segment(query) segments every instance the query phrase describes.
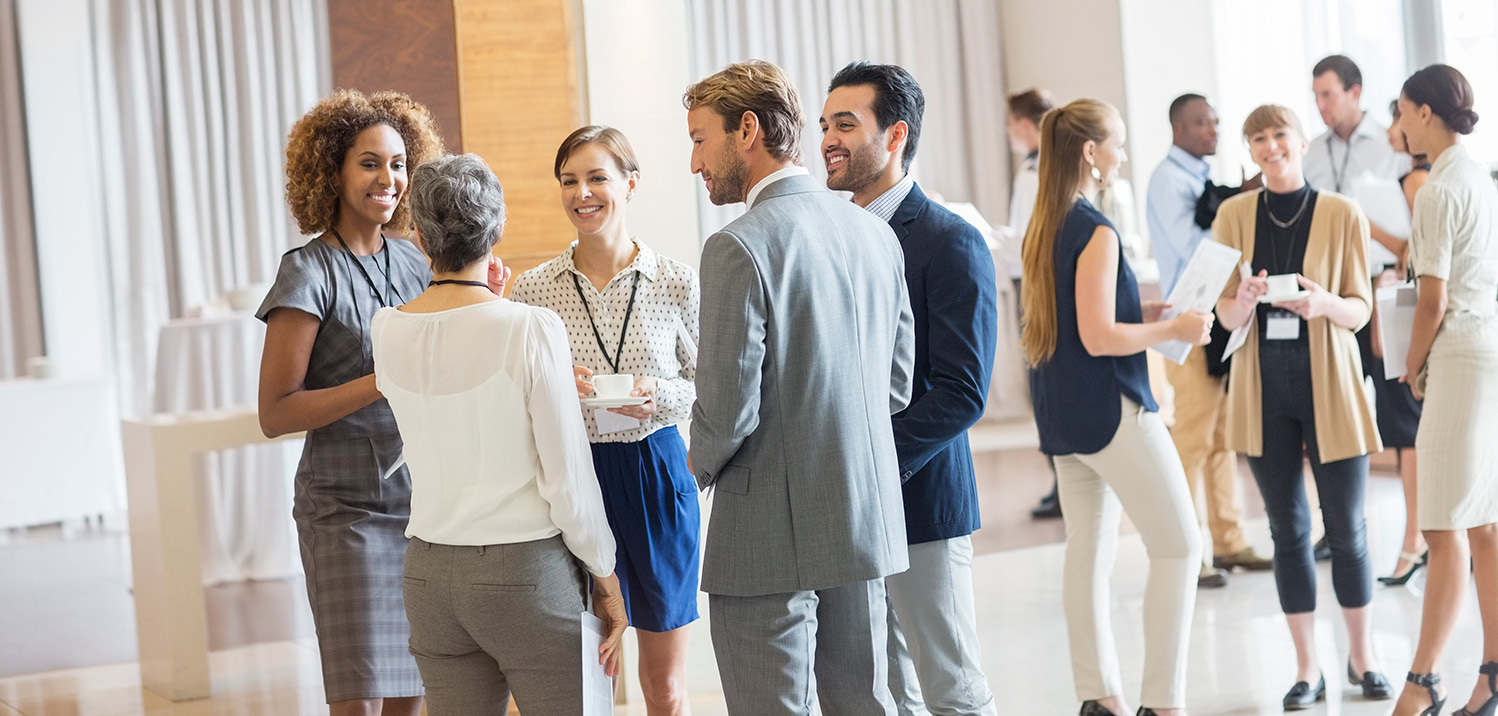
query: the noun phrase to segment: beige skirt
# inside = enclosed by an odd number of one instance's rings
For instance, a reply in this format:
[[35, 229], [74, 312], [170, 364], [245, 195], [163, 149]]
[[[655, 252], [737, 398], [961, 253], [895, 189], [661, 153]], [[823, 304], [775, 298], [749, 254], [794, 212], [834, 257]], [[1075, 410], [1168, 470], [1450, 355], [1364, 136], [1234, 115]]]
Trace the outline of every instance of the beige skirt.
[[1421, 530], [1460, 530], [1498, 522], [1498, 374], [1492, 367], [1498, 363], [1498, 319], [1480, 319], [1470, 316], [1444, 323], [1427, 360], [1424, 407], [1416, 439], [1418, 454], [1418, 513]]

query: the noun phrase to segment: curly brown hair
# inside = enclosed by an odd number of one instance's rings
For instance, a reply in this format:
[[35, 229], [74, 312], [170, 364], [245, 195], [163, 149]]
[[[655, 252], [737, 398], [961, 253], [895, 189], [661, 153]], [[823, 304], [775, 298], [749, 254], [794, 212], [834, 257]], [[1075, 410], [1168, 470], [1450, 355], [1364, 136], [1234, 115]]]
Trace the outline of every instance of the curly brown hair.
[[[340, 89], [321, 101], [297, 122], [289, 132], [286, 153], [286, 199], [301, 232], [310, 235], [326, 232], [337, 223], [340, 204], [335, 182], [347, 153], [361, 131], [377, 124], [387, 124], [400, 134], [406, 148], [407, 166], [412, 169], [445, 153], [444, 144], [428, 109], [402, 92], [381, 91], [366, 95], [356, 90]], [[399, 233], [410, 233], [410, 214], [407, 196], [404, 192], [388, 226]]]

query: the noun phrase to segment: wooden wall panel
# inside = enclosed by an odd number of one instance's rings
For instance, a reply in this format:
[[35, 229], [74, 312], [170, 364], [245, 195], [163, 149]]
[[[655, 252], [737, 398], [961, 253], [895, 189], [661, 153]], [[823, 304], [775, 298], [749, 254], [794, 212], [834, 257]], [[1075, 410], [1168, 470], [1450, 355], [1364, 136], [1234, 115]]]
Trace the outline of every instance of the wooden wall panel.
[[464, 150], [482, 156], [502, 180], [509, 214], [504, 239], [496, 251], [517, 273], [557, 256], [575, 237], [575, 231], [563, 212], [553, 166], [556, 148], [568, 134], [582, 124], [579, 34], [574, 0], [455, 0]]
[[428, 107], [435, 117], [449, 152], [462, 152], [464, 146], [460, 101], [455, 9], [452, 0], [328, 0], [330, 43], [334, 86], [369, 92], [390, 89], [404, 92]]

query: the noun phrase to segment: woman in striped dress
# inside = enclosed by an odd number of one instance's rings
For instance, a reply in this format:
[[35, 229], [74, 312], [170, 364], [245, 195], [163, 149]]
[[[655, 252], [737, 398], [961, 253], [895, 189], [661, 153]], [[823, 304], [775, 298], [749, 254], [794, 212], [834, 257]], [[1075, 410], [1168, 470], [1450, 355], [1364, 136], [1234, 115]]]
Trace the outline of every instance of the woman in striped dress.
[[441, 155], [444, 148], [428, 109], [401, 93], [340, 90], [318, 104], [292, 127], [287, 150], [287, 201], [302, 232], [316, 237], [284, 256], [274, 285], [256, 314], [267, 326], [259, 389], [259, 420], [267, 437], [306, 430], [307, 436], [295, 480], [294, 515], [321, 658], [325, 692], [331, 714], [420, 714], [423, 686], [408, 644], [409, 632], [401, 593], [411, 488], [394, 415], [374, 384], [370, 322], [379, 308], [401, 305], [423, 292], [431, 275], [425, 258], [411, 242], [384, 236], [387, 229], [404, 234], [410, 223], [406, 199], [407, 168]]
[[1420, 457], [1417, 478], [1419, 522], [1429, 548], [1429, 567], [1420, 634], [1414, 660], [1394, 713], [1400, 716], [1439, 714], [1445, 697], [1435, 669], [1458, 620], [1468, 581], [1469, 554], [1483, 626], [1483, 652], [1478, 681], [1458, 716], [1494, 716], [1498, 711], [1498, 473], [1498, 455], [1491, 443], [1498, 426], [1498, 375], [1492, 373], [1498, 354], [1498, 196], [1487, 167], [1458, 140], [1476, 125], [1472, 87], [1457, 69], [1435, 64], [1415, 73], [1404, 84], [1399, 101], [1399, 124], [1411, 151], [1426, 154], [1433, 166], [1415, 200], [1409, 256], [1417, 278], [1418, 299], [1405, 379], [1425, 401], [1416, 441]]

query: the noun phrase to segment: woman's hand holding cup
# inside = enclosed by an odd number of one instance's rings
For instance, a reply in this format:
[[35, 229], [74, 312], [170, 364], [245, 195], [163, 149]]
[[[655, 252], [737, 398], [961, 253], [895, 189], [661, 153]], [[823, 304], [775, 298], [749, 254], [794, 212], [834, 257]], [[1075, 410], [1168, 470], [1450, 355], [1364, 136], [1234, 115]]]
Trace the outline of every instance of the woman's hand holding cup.
[[594, 387], [589, 378], [594, 374], [591, 369], [584, 366], [574, 366], [573, 371], [577, 392], [580, 399], [585, 398], [594, 391]]
[[1237, 304], [1240, 309], [1246, 311], [1253, 311], [1256, 307], [1260, 297], [1268, 293], [1268, 272], [1262, 269], [1257, 275], [1248, 277], [1240, 282], [1235, 298]]

